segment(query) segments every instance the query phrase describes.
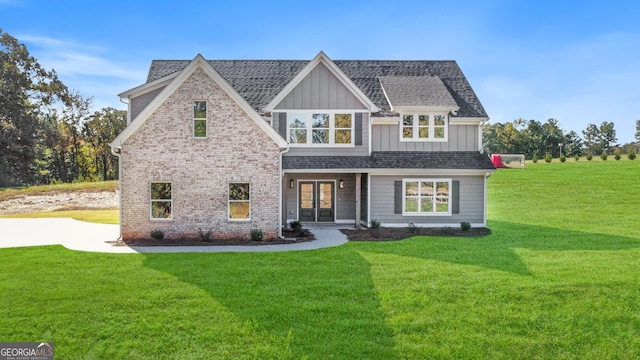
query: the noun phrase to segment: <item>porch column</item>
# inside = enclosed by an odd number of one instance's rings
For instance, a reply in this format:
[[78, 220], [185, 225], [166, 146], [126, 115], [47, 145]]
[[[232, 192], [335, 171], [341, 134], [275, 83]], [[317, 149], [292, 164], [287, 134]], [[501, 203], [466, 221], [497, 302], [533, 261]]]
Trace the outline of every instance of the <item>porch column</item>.
[[355, 223], [355, 228], [358, 229], [360, 228], [361, 208], [361, 173], [356, 173], [355, 176], [355, 205], [356, 207], [355, 212], [356, 216]]

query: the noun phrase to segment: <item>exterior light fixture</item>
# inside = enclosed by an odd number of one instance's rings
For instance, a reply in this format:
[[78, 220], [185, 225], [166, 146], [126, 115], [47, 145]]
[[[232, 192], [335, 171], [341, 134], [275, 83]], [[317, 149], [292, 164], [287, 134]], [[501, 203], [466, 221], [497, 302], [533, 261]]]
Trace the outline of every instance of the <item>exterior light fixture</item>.
[[341, 179], [339, 181], [339, 188], [342, 189], [344, 188], [344, 181], [345, 180]]
[[294, 188], [294, 179], [290, 179], [289, 184], [289, 188]]

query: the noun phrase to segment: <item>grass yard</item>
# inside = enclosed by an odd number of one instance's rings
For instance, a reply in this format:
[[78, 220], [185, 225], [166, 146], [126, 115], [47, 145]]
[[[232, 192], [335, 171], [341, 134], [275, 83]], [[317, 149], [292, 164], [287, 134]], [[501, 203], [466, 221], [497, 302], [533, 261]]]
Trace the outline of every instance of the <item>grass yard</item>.
[[608, 162], [529, 163], [526, 170], [500, 170], [489, 179], [489, 218], [493, 235], [477, 238], [449, 238], [419, 237], [397, 242], [349, 243], [342, 247], [308, 252], [219, 254], [100, 254], [69, 251], [59, 246], [10, 249], [0, 249], [0, 337], [1, 341], [55, 341], [56, 359], [113, 359], [136, 358], [181, 359], [332, 359], [474, 358], [479, 359], [632, 359], [640, 358], [640, 230], [638, 223], [640, 188], [637, 182], [640, 161]]
[[72, 218], [81, 221], [108, 224], [119, 224], [119, 209], [100, 209], [98, 210], [61, 210], [38, 212], [32, 213], [14, 214], [0, 215], [0, 218]]

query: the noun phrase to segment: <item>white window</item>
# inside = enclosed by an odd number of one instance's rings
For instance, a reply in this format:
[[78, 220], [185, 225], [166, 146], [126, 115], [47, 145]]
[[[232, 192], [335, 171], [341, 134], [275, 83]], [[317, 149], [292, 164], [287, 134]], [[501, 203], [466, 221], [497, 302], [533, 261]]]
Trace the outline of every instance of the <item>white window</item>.
[[321, 112], [306, 112], [288, 113], [287, 119], [288, 127], [288, 137], [290, 145], [311, 146], [353, 146], [354, 118], [354, 114], [345, 112]]
[[151, 219], [172, 219], [172, 184], [169, 182], [152, 182], [150, 185], [150, 213]]
[[193, 134], [194, 138], [206, 138], [207, 134], [207, 101], [194, 101], [193, 112]]
[[451, 215], [450, 195], [451, 183], [451, 179], [403, 179], [403, 215]]
[[250, 220], [250, 184], [248, 183], [236, 182], [238, 183], [229, 183], [228, 192], [228, 208], [229, 220]]
[[447, 115], [443, 114], [403, 114], [402, 117], [400, 136], [402, 141], [447, 141]]

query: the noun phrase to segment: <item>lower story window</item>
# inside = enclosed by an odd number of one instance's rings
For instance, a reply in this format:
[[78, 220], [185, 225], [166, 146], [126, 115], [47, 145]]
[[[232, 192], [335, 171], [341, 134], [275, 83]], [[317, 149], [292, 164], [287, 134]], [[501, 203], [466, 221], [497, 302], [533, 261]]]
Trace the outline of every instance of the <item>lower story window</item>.
[[152, 219], [172, 219], [172, 184], [169, 182], [152, 182], [150, 185], [150, 213]]
[[451, 215], [450, 197], [451, 180], [447, 179], [405, 179], [403, 182], [403, 214], [408, 215]]
[[250, 219], [250, 183], [229, 183], [228, 196], [229, 220], [235, 220]]

